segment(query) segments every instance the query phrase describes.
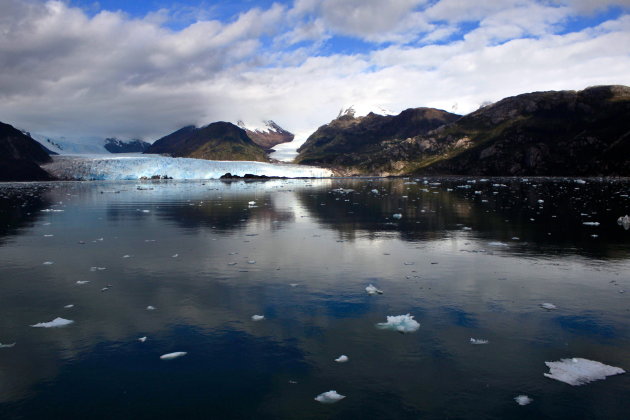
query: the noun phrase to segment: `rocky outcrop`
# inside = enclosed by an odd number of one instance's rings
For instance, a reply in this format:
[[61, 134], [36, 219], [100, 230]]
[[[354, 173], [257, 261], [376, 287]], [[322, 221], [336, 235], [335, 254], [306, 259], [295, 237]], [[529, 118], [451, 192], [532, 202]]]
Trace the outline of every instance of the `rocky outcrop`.
[[224, 122], [216, 122], [200, 128], [192, 126], [185, 127], [154, 142], [144, 153], [163, 154], [175, 157], [186, 157], [211, 160], [246, 161], [258, 161], [267, 162], [268, 158], [263, 148], [253, 142], [242, 129], [230, 123]]
[[51, 158], [44, 147], [29, 136], [9, 125], [0, 122], [0, 181], [31, 181], [50, 180], [54, 178], [45, 171], [38, 165], [45, 163], [50, 162]]

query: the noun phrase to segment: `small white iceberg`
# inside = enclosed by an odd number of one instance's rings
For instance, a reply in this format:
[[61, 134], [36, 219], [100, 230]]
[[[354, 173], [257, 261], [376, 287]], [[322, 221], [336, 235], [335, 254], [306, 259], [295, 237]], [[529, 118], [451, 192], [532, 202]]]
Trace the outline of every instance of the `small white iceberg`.
[[488, 243], [489, 246], [502, 247], [507, 247], [508, 245], [509, 244], [497, 241], [493, 241]]
[[630, 228], [630, 217], [627, 215], [618, 218], [617, 223], [621, 226], [626, 230], [629, 230]]
[[315, 397], [315, 400], [321, 403], [328, 404], [336, 403], [337, 402], [345, 398], [346, 397], [338, 393], [334, 390], [330, 390], [332, 391], [325, 392]]
[[387, 316], [387, 322], [383, 323], [377, 323], [376, 326], [381, 329], [387, 329], [396, 331], [404, 333], [409, 332], [413, 332], [419, 329], [420, 324], [412, 318], [415, 318], [409, 314], [404, 315], [392, 316]]
[[380, 290], [371, 284], [365, 288], [365, 289], [367, 293], [371, 295], [378, 294], [383, 294], [383, 292], [384, 291]]
[[402, 219], [402, 214], [398, 213], [396, 213], [392, 215], [392, 218], [399, 220]]
[[601, 224], [598, 222], [583, 222], [583, 225], [590, 226], [598, 226]]
[[89, 280], [78, 280], [80, 281], [76, 281], [76, 285], [77, 284], [81, 285], [89, 283]]
[[264, 319], [265, 318], [264, 315], [254, 315], [250, 318], [254, 321], [260, 321]]
[[64, 327], [73, 323], [74, 323], [74, 321], [58, 317], [53, 320], [49, 322], [43, 322], [32, 325], [30, 326], [32, 327], [43, 328], [53, 328]]
[[342, 355], [335, 359], [334, 360], [335, 362], [340, 363], [344, 363], [349, 361], [349, 360], [348, 356], [344, 355]]
[[583, 385], [593, 381], [602, 380], [609, 376], [626, 373], [623, 369], [603, 364], [599, 362], [581, 358], [573, 358], [569, 359], [562, 359], [556, 362], [544, 362], [550, 369], [550, 373], [544, 373], [544, 376], [575, 386]]
[[513, 399], [518, 403], [518, 404], [522, 406], [530, 404], [530, 403], [534, 400], [526, 395], [518, 395], [518, 396]]
[[147, 339], [147, 337], [145, 336], [138, 338], [138, 341], [144, 343]]
[[74, 307], [74, 304], [69, 304], [64, 306], [65, 309], [69, 309]]
[[480, 339], [470, 338], [470, 343], [472, 344], [479, 345], [488, 344], [489, 342], [489, 341], [484, 339]]
[[551, 303], [544, 303], [540, 304], [540, 307], [547, 310], [556, 310], [557, 308], [557, 306]]
[[152, 311], [156, 309], [157, 308], [151, 305], [150, 305], [146, 307], [146, 310]]
[[8, 344], [4, 344], [0, 343], [0, 349], [3, 348], [10, 348], [14, 347], [16, 343], [14, 342], [15, 343]]
[[165, 360], [170, 360], [181, 357], [187, 355], [187, 352], [180, 352], [182, 351], [178, 352], [168, 353], [160, 356], [160, 359]]

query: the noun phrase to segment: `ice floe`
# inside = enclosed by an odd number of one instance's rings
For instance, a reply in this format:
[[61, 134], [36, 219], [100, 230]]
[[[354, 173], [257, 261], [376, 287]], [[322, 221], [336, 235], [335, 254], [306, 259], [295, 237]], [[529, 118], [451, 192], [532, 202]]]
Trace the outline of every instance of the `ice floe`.
[[556, 310], [557, 308], [557, 306], [551, 303], [544, 303], [540, 304], [540, 307], [547, 310]]
[[518, 404], [522, 406], [530, 404], [530, 403], [534, 400], [526, 395], [518, 395], [518, 396], [513, 399], [518, 403]]
[[151, 311], [156, 309], [154, 306], [150, 305], [146, 307], [146, 311], [147, 310]]
[[187, 352], [183, 352], [179, 351], [180, 352], [174, 352], [165, 354], [160, 356], [160, 359], [165, 360], [170, 360], [181, 357], [187, 355]]
[[32, 327], [43, 328], [50, 328], [63, 327], [71, 324], [75, 322], [74, 321], [58, 317], [53, 320], [49, 322], [43, 322], [32, 325], [30, 326]]
[[16, 343], [14, 342], [15, 343], [5, 344], [0, 343], [0, 348], [10, 348], [14, 347]]
[[378, 294], [383, 294], [383, 291], [370, 284], [365, 289], [367, 293], [371, 295]]
[[260, 321], [264, 319], [265, 318], [264, 315], [254, 315], [250, 318], [254, 321]]
[[618, 218], [617, 223], [621, 226], [626, 230], [629, 230], [630, 228], [630, 217], [627, 215]]
[[332, 390], [318, 395], [315, 399], [317, 401], [326, 404], [330, 404], [335, 403], [347, 397], [337, 393], [335, 390]]
[[384, 323], [377, 323], [376, 326], [381, 329], [387, 329], [402, 332], [404, 333], [409, 332], [413, 332], [419, 329], [420, 325], [417, 321], [415, 321], [413, 316], [409, 314], [393, 316], [387, 316], [387, 321]]
[[544, 373], [544, 376], [575, 386], [583, 385], [593, 381], [602, 380], [609, 376], [626, 373], [623, 369], [607, 365], [599, 362], [581, 358], [573, 358], [569, 359], [564, 359], [554, 362], [544, 362], [550, 369], [550, 373]]
[[396, 213], [392, 215], [392, 218], [399, 220], [402, 219], [402, 214], [398, 213]]
[[147, 337], [145, 336], [138, 338], [138, 341], [144, 343], [147, 339]]
[[595, 227], [600, 225], [600, 223], [598, 222], [583, 222], [583, 225], [590, 226], [595, 226]]
[[74, 304], [69, 304], [64, 306], [65, 309], [69, 309], [74, 307]]
[[477, 345], [488, 344], [489, 341], [484, 339], [480, 339], [470, 338], [470, 343], [473, 344]]
[[334, 360], [335, 362], [340, 363], [344, 363], [349, 361], [349, 360], [348, 356], [344, 355], [342, 355], [335, 359]]

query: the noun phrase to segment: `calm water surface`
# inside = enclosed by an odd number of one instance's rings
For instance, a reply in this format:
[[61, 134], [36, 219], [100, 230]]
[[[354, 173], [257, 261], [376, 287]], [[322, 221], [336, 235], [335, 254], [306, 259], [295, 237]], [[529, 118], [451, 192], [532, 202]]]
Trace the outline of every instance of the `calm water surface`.
[[[630, 212], [630, 181], [546, 179], [418, 179], [303, 180], [258, 182], [167, 182], [0, 184], [0, 343], [16, 345], [0, 348], [0, 419], [328, 419], [630, 419], [630, 374], [618, 375], [577, 388], [545, 377], [545, 362], [578, 356], [630, 370], [630, 233], [616, 223], [618, 217]], [[403, 334], [374, 327], [388, 316], [410, 313], [422, 324], [417, 332]], [[332, 389], [347, 397], [332, 406], [315, 402], [314, 396]], [[51, 321], [58, 316], [75, 322], [63, 328], [32, 328], [33, 324]], [[523, 393], [534, 399], [528, 406], [518, 406], [513, 398]], [[160, 360], [162, 354], [181, 351], [188, 355], [172, 360]], [[369, 296], [364, 289], [371, 282], [385, 294]], [[543, 301], [559, 307], [551, 312], [539, 307]], [[490, 341], [484, 345], [471, 345], [470, 337]], [[334, 362], [342, 353], [350, 357], [347, 363]], [[263, 321], [252, 321], [254, 314], [265, 315]]]

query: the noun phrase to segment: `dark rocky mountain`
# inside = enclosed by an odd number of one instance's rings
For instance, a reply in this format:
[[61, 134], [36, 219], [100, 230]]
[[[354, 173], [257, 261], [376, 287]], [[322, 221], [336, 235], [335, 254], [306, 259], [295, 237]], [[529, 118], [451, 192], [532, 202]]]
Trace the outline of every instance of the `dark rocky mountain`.
[[216, 122], [200, 128], [188, 126], [174, 132], [154, 142], [144, 153], [165, 154], [175, 157], [186, 157], [211, 160], [248, 161], [269, 161], [264, 149], [255, 143], [249, 138], [244, 130], [231, 123], [223, 122]]
[[385, 116], [371, 113], [363, 117], [355, 117], [352, 109], [342, 113], [330, 123], [319, 128], [298, 150], [297, 163], [327, 166], [342, 172], [347, 171], [359, 173], [384, 173], [396, 172], [398, 163], [407, 159], [406, 154], [390, 153], [391, 145], [408, 142], [412, 138], [459, 119], [459, 115], [432, 108], [415, 108], [406, 110], [395, 116]]
[[27, 135], [8, 124], [0, 123], [0, 181], [29, 181], [50, 180], [54, 178], [45, 171], [38, 165], [45, 163], [50, 162], [51, 158], [44, 147]]
[[107, 138], [104, 145], [105, 149], [111, 153], [139, 153], [143, 152], [149, 148], [151, 144], [138, 139], [134, 139], [126, 141], [115, 138]]
[[530, 93], [507, 98], [470, 114], [451, 125], [443, 127], [416, 140], [423, 150], [412, 157], [406, 172], [417, 173], [484, 175], [550, 175], [565, 176], [630, 175], [630, 88], [623, 86], [598, 86], [579, 91], [555, 91]]
[[[383, 140], [380, 127], [372, 128], [365, 126], [363, 137], [375, 139], [367, 153], [353, 119], [342, 117], [346, 121], [334, 122], [321, 128], [305, 143], [298, 158], [301, 163], [311, 162], [338, 165], [341, 173], [377, 174], [386, 175], [417, 174], [509, 175], [553, 175], [580, 176], [615, 175], [630, 176], [630, 88], [623, 86], [598, 86], [579, 91], [556, 91], [528, 93], [504, 99], [432, 130], [407, 137], [398, 134]], [[323, 147], [332, 139], [349, 137], [348, 130], [355, 139], [355, 143], [345, 142], [346, 147], [335, 149], [342, 154], [332, 159]]]
[[242, 121], [237, 122], [238, 127], [244, 129], [249, 137], [257, 144], [267, 151], [271, 151], [273, 147], [279, 144], [290, 142], [294, 140], [294, 135], [281, 127], [271, 120], [264, 121], [264, 128], [248, 129]]

